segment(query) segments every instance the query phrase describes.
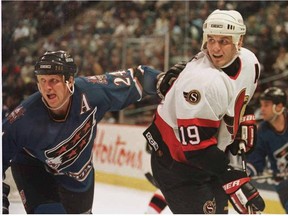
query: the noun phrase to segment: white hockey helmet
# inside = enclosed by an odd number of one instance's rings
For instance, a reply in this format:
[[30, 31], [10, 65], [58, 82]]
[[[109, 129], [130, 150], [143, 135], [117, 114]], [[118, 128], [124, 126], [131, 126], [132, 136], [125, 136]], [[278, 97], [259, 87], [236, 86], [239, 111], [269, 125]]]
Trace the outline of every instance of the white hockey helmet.
[[232, 36], [233, 43], [238, 47], [237, 45], [242, 35], [245, 35], [246, 31], [246, 27], [244, 24], [243, 19], [241, 15], [238, 11], [232, 10], [221, 10], [217, 9], [211, 13], [205, 21], [203, 25], [203, 40], [201, 50], [203, 50], [205, 45], [207, 41], [207, 35], [211, 34], [214, 35], [219, 35]]

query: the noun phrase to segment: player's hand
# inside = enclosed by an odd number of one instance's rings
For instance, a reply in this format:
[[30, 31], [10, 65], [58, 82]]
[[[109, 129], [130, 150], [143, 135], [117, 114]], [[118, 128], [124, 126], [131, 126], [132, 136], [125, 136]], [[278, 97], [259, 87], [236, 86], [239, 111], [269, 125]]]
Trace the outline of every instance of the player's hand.
[[10, 202], [9, 204], [8, 196], [10, 192], [10, 186], [7, 184], [3, 182], [2, 183], [2, 203], [3, 201], [2, 206], [2, 214], [9, 214], [9, 208]]
[[256, 142], [257, 130], [255, 115], [253, 114], [247, 114], [242, 117], [242, 120], [240, 124], [234, 141], [233, 142], [233, 143], [228, 146], [229, 149], [233, 155], [241, 154], [240, 149], [240, 144], [244, 144], [246, 153], [252, 151]]
[[163, 72], [158, 75], [158, 79], [156, 87], [158, 96], [163, 100], [166, 94], [173, 84], [185, 67], [187, 63], [188, 62], [182, 61], [180, 62], [179, 62], [170, 68], [167, 72]]
[[221, 179], [224, 183], [222, 187], [223, 187], [224, 191], [229, 195], [229, 199], [232, 205], [236, 211], [240, 214], [248, 214], [249, 212], [248, 208], [251, 207], [253, 212], [263, 211], [265, 207], [265, 204], [263, 199], [260, 195], [256, 188], [250, 183], [250, 179], [245, 172], [237, 170], [233, 170], [233, 168], [229, 169], [222, 175]]

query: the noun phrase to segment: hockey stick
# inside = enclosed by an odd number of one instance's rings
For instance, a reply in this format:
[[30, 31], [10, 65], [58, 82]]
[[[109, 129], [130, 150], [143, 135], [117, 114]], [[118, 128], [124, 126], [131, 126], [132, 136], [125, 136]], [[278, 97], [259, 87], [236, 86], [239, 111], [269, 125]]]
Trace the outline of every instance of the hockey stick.
[[157, 188], [159, 188], [159, 185], [158, 184], [151, 173], [149, 172], [147, 172], [146, 174], [145, 172], [145, 176], [149, 182]]
[[286, 178], [288, 177], [288, 173], [286, 172], [284, 173], [279, 173], [276, 175], [271, 174], [267, 175], [259, 176], [252, 176], [251, 179], [254, 180], [268, 179], [277, 177], [282, 178]]
[[[246, 158], [245, 151], [246, 153], [245, 143], [241, 142], [239, 144], [239, 148], [241, 152], [242, 167], [243, 171], [247, 173], [247, 167]], [[247, 207], [248, 211], [248, 214], [254, 214], [255, 210], [254, 212], [252, 206], [248, 205]], [[260, 212], [256, 212], [259, 213], [260, 215]]]

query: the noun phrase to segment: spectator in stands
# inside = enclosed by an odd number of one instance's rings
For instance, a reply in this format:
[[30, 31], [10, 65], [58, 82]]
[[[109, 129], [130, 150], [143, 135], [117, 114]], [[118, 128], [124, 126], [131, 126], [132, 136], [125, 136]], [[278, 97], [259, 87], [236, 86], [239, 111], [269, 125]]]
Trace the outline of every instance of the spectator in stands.
[[288, 70], [288, 53], [285, 47], [280, 47], [278, 55], [277, 55], [275, 63], [273, 64], [273, 68], [275, 72], [279, 74], [280, 73], [286, 70]]
[[[43, 48], [44, 40], [41, 27], [43, 19], [43, 14], [48, 13], [53, 15], [57, 19], [61, 21], [58, 25], [50, 25], [49, 32], [53, 32], [53, 36], [57, 49], [68, 49], [67, 44], [74, 55], [78, 55], [83, 58], [83, 53], [87, 50], [87, 46], [82, 46], [81, 41], [87, 33], [90, 35], [89, 40], [97, 41], [96, 50], [99, 57], [99, 64], [108, 71], [112, 70], [110, 61], [111, 51], [115, 49], [111, 42], [116, 40], [120, 44], [124, 45], [125, 38], [110, 38], [117, 27], [115, 19], [121, 19], [121, 22], [126, 22], [135, 29], [129, 33], [129, 37], [153, 37], [157, 19], [161, 17], [159, 11], [164, 10], [169, 18], [169, 29], [174, 31], [170, 32], [170, 36], [169, 64], [171, 65], [188, 56], [195, 55], [201, 43], [199, 35], [203, 34], [201, 29], [205, 16], [219, 3], [222, 8], [240, 8], [249, 16], [247, 26], [248, 36], [245, 41], [246, 46], [253, 49], [261, 64], [264, 65], [260, 79], [266, 78], [275, 74], [272, 65], [275, 63], [279, 48], [288, 46], [287, 7], [288, 3], [284, 1], [276, 2], [265, 1], [251, 4], [245, 3], [219, 1], [215, 2], [192, 1], [188, 2], [175, 1], [169, 2], [150, 1], [146, 2], [112, 2], [86, 1], [77, 2], [70, 6], [71, 2], [64, 1], [28, 2], [19, 1], [15, 2], [3, 1], [2, 8], [2, 19], [3, 29], [2, 33], [3, 41], [2, 46], [3, 54], [2, 58], [3, 62], [3, 66], [2, 73], [6, 70], [5, 66], [9, 64], [22, 67], [23, 59], [18, 62], [19, 50], [18, 44], [13, 42], [13, 34], [16, 28], [25, 20], [30, 30], [27, 48], [29, 45], [30, 54], [33, 58], [45, 52], [47, 47]], [[144, 55], [141, 54], [141, 59], [148, 59], [148, 63], [157, 68], [163, 68], [163, 55], [149, 55], [155, 52], [154, 46], [149, 48], [150, 52], [146, 49]], [[118, 53], [122, 56], [124, 46], [118, 47]], [[130, 23], [131, 16], [138, 21]], [[269, 32], [265, 27], [265, 23], [269, 23]], [[189, 42], [183, 44], [182, 41], [192, 41], [193, 38], [193, 44]], [[5, 83], [6, 74], [3, 75], [3, 83]], [[120, 55], [121, 67], [123, 58]], [[83, 13], [83, 11], [88, 7], [90, 9]], [[134, 13], [140, 9], [141, 13]], [[277, 20], [270, 16], [278, 17]], [[52, 37], [49, 33], [46, 37]], [[287, 82], [288, 78], [282, 78]], [[71, 27], [76, 23], [75, 28]], [[180, 28], [182, 33], [179, 35]], [[261, 39], [266, 37], [265, 41]], [[267, 36], [264, 34], [272, 34]], [[71, 18], [73, 21], [69, 22]]]
[[13, 34], [13, 40], [15, 44], [15, 48], [18, 49], [23, 46], [28, 42], [29, 38], [29, 34], [30, 34], [28, 25], [27, 24], [27, 20], [25, 21], [21, 20], [15, 30]]
[[29, 83], [33, 82], [34, 78], [34, 69], [33, 60], [31, 56], [27, 56], [25, 59], [24, 65], [21, 68], [21, 72], [20, 70], [21, 77], [24, 82], [24, 86], [25, 85]]

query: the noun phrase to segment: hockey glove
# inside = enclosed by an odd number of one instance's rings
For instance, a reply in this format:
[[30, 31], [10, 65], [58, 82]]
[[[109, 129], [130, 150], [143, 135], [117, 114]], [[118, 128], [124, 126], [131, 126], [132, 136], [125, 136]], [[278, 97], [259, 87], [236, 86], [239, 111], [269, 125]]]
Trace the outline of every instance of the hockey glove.
[[8, 196], [10, 192], [10, 186], [7, 184], [3, 182], [2, 183], [2, 203], [3, 201], [2, 206], [2, 214], [9, 214], [9, 208], [10, 202], [9, 204]]
[[243, 143], [245, 146], [245, 151], [246, 153], [253, 150], [254, 146], [255, 142], [256, 144], [257, 129], [255, 115], [253, 114], [247, 114], [249, 115], [244, 115], [238, 129], [234, 142], [228, 146], [229, 149], [233, 155], [241, 154], [240, 149], [240, 143]]
[[156, 87], [158, 96], [163, 100], [168, 91], [171, 87], [176, 79], [177, 79], [179, 75], [183, 70], [186, 66], [187, 62], [183, 61], [182, 61], [180, 62], [179, 62], [170, 68], [167, 72], [163, 72], [158, 75], [158, 79]]
[[224, 191], [229, 195], [229, 199], [232, 205], [236, 211], [240, 214], [247, 214], [249, 213], [248, 208], [250, 205], [252, 208], [253, 212], [262, 211], [264, 210], [265, 206], [265, 205], [264, 201], [255, 187], [250, 183], [250, 179], [245, 172], [237, 170], [229, 169], [222, 175], [221, 179], [224, 183], [222, 187], [223, 187]]

